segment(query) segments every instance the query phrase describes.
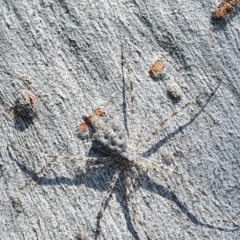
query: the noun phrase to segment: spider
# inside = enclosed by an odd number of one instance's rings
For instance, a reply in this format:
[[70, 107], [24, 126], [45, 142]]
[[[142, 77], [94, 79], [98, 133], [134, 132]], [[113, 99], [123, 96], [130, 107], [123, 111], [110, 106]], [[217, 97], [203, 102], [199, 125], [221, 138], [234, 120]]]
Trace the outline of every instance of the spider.
[[[108, 161], [108, 164], [112, 164], [116, 166], [116, 170], [113, 176], [106, 194], [102, 201], [101, 208], [98, 214], [98, 218], [96, 232], [97, 236], [100, 232], [100, 221], [103, 215], [106, 205], [117, 182], [121, 174], [124, 176], [126, 185], [127, 199], [133, 211], [133, 214], [137, 221], [143, 228], [146, 236], [148, 236], [141, 221], [137, 215], [136, 204], [133, 196], [134, 190], [133, 186], [136, 179], [142, 175], [146, 174], [149, 168], [161, 171], [164, 171], [170, 174], [178, 177], [182, 180], [187, 182], [198, 191], [205, 196], [207, 196], [234, 225], [239, 226], [227, 214], [222, 211], [220, 205], [216, 200], [209, 198], [206, 192], [193, 184], [193, 182], [185, 178], [184, 175], [176, 171], [165, 166], [161, 165], [142, 157], [140, 153], [145, 146], [162, 128], [168, 121], [191, 104], [198, 100], [201, 95], [206, 94], [206, 92], [201, 92], [194, 100], [190, 101], [170, 116], [159, 123], [156, 129], [145, 139], [144, 143], [137, 146], [134, 146], [125, 129], [119, 122], [114, 119], [106, 117], [106, 113], [99, 108], [94, 110], [92, 114], [85, 118], [85, 122], [80, 125], [79, 129], [82, 130], [81, 126], [85, 125], [92, 128], [93, 132], [92, 139], [93, 145], [99, 149], [102, 152], [110, 156], [109, 157], [92, 159], [97, 161], [104, 162]], [[85, 133], [86, 129], [85, 127], [83, 133]], [[206, 226], [211, 227], [210, 225], [206, 224]], [[221, 230], [223, 229], [219, 228], [217, 229]]]
[[[84, 134], [91, 129], [92, 133], [91, 134], [93, 145], [106, 155], [105, 157], [74, 157], [54, 155], [47, 155], [45, 156], [56, 158], [65, 158], [84, 161], [93, 164], [89, 167], [95, 169], [100, 166], [114, 166], [115, 171], [109, 184], [109, 186], [102, 201], [100, 209], [98, 213], [95, 234], [95, 240], [101, 235], [101, 220], [112, 193], [118, 181], [122, 176], [125, 180], [126, 198], [131, 214], [131, 219], [135, 224], [139, 224], [147, 239], [150, 239], [147, 231], [137, 211], [137, 208], [133, 193], [134, 193], [134, 187], [135, 182], [140, 176], [148, 174], [148, 169], [153, 169], [159, 171], [163, 171], [175, 176], [188, 183], [196, 190], [206, 197], [237, 227], [240, 226], [223, 211], [220, 204], [215, 200], [209, 197], [205, 191], [196, 186], [189, 179], [185, 178], [183, 174], [167, 167], [149, 160], [141, 155], [142, 150], [163, 127], [166, 123], [189, 106], [199, 100], [203, 95], [207, 95], [209, 99], [211, 98], [219, 86], [220, 82], [209, 93], [205, 90], [192, 100], [188, 102], [168, 117], [159, 123], [154, 131], [146, 137], [140, 144], [138, 140], [134, 142], [132, 137], [127, 130], [121, 123], [110, 116], [102, 109], [98, 108], [84, 118], [84, 123], [80, 124], [79, 131]], [[198, 220], [199, 224], [208, 228], [212, 228], [224, 231], [226, 228], [216, 227]], [[133, 122], [134, 113], [132, 105], [133, 105], [133, 98], [131, 95], [131, 122]], [[122, 53], [122, 62], [126, 62], [123, 52]], [[38, 172], [38, 174], [45, 170], [45, 167]], [[132, 91], [132, 83], [130, 80], [130, 88]], [[32, 152], [31, 150], [24, 150]], [[50, 167], [51, 163], [47, 166]]]

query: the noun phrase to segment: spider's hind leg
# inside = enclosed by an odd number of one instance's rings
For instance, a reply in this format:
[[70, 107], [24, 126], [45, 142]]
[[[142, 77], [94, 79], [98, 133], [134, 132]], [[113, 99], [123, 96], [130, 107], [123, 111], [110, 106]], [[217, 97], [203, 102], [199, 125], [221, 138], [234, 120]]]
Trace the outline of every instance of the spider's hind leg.
[[219, 87], [221, 82], [219, 82], [213, 86], [210, 87], [210, 93], [209, 90], [208, 92], [209, 88], [205, 89], [201, 92], [194, 98], [181, 107], [176, 111], [174, 112], [169, 116], [160, 122], [158, 124], [154, 131], [148, 135], [142, 143], [137, 146], [137, 153], [140, 153], [145, 146], [158, 134], [165, 124], [171, 120], [173, 118], [184, 110], [189, 106], [197, 102], [198, 103], [202, 102], [200, 101], [202, 97], [207, 96], [208, 98], [206, 102], [203, 107], [200, 107], [203, 109], [213, 96], [216, 91]]
[[[143, 223], [140, 218], [137, 210], [137, 206], [136, 201], [134, 195], [134, 188], [133, 186], [135, 185], [135, 173], [131, 171], [126, 171], [124, 172], [125, 180], [125, 186], [127, 198], [127, 202], [129, 206], [129, 209], [132, 215], [132, 220], [140, 225], [141, 229], [144, 233], [147, 239], [151, 239], [148, 235], [144, 224]], [[133, 174], [134, 176], [132, 176]]]
[[103, 198], [101, 205], [100, 211], [98, 213], [97, 220], [96, 229], [95, 240], [99, 236], [101, 229], [100, 223], [104, 212], [106, 208], [108, 203], [111, 196], [111, 194], [119, 178], [121, 171], [122, 170], [117, 170], [114, 174], [111, 180], [110, 184], [106, 193], [104, 197]]
[[167, 172], [169, 174], [174, 175], [178, 177], [182, 180], [189, 184], [196, 190], [199, 192], [214, 204], [220, 211], [223, 215], [225, 215], [234, 226], [239, 228], [240, 226], [240, 225], [231, 218], [227, 213], [223, 211], [220, 203], [216, 200], [212, 198], [202, 189], [195, 185], [192, 181], [188, 179], [181, 173], [173, 169], [171, 169], [167, 167], [142, 158], [141, 161], [143, 166], [148, 167], [153, 169]]

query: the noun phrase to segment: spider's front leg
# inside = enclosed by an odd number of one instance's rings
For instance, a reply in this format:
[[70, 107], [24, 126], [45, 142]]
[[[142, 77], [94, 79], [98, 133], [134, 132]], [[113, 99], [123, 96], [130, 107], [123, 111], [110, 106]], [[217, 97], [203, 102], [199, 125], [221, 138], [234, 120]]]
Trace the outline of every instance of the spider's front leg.
[[32, 172], [36, 179], [45, 172], [50, 170], [53, 166], [53, 165], [57, 163], [58, 160], [64, 160], [68, 159], [69, 160], [80, 161], [84, 163], [85, 163], [85, 168], [90, 169], [95, 169], [102, 166], [110, 163], [111, 157], [89, 157], [71, 156], [67, 156], [52, 154], [44, 154], [40, 153], [40, 154], [35, 151], [23, 148], [19, 146], [17, 147], [13, 145], [8, 145], [7, 148], [10, 158], [17, 163], [17, 164], [20, 168], [24, 168], [23, 164], [20, 163], [14, 155], [13, 152], [16, 151], [22, 150], [25, 152], [34, 153], [39, 156], [43, 158], [52, 158], [52, 160], [41, 167], [40, 170], [34, 172], [30, 170], [27, 172]]

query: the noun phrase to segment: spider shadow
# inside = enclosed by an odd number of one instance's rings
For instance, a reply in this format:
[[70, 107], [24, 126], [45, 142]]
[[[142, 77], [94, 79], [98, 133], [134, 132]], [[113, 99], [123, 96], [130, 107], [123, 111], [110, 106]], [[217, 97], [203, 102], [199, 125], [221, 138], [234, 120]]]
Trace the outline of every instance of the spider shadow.
[[14, 116], [14, 127], [17, 131], [22, 132], [24, 131], [32, 125], [34, 125], [33, 118], [24, 118], [20, 116]]
[[220, 87], [221, 82], [220, 80], [217, 86], [205, 102], [200, 108], [200, 110], [196, 113], [194, 115], [187, 123], [180, 126], [175, 130], [167, 135], [167, 136], [160, 140], [156, 143], [152, 145], [149, 149], [141, 153], [142, 156], [146, 158], [152, 155], [153, 154], [166, 143], [180, 133], [194, 122], [204, 110], [207, 105], [213, 97], [215, 94], [218, 88]]
[[151, 76], [151, 78], [154, 82], [158, 82], [162, 81], [167, 80], [166, 73], [165, 75], [165, 70], [162, 70], [164, 71], [160, 73], [155, 76]]
[[[111, 174], [113, 171], [113, 165], [108, 168], [102, 166], [94, 170], [94, 178], [92, 172], [81, 172], [75, 175], [73, 179], [68, 177], [60, 176], [52, 177], [54, 178], [43, 176], [38, 176], [38, 174], [23, 164], [18, 161], [13, 155], [8, 146], [7, 148], [8, 154], [10, 158], [20, 169], [26, 175], [34, 181], [37, 185], [42, 186], [53, 186], [62, 184], [72, 186], [72, 185], [77, 186], [84, 184], [87, 187], [105, 193], [108, 189], [108, 184], [111, 180]], [[182, 213], [186, 215], [189, 220], [195, 225], [202, 226], [207, 228], [216, 229], [222, 231], [227, 231], [232, 232], [237, 230], [235, 229], [227, 229], [213, 226], [202, 222], [192, 213], [188, 209], [178, 198], [173, 192], [163, 186], [156, 183], [150, 178], [146, 176], [141, 176], [138, 183], [144, 183], [140, 187], [148, 191], [156, 194], [156, 192], [152, 189], [158, 189], [157, 194], [164, 198], [172, 202], [179, 208]], [[126, 188], [123, 186], [124, 178], [121, 173], [120, 178], [122, 180], [117, 182], [116, 187], [113, 192], [116, 194], [116, 198], [123, 210], [123, 213], [126, 221], [127, 227], [129, 231], [135, 240], [139, 240], [141, 239], [133, 223], [131, 216], [131, 212], [130, 207], [128, 203], [127, 198]], [[111, 197], [106, 201], [106, 206], [107, 206], [111, 198]], [[99, 234], [95, 233], [95, 238], [96, 240]], [[99, 181], [100, 178], [103, 181]], [[101, 184], [104, 182], [106, 184]], [[26, 183], [25, 187], [28, 185]]]
[[[72, 186], [72, 185], [77, 186], [84, 184], [86, 187], [91, 188], [100, 192], [106, 192], [108, 188], [108, 184], [111, 180], [111, 174], [113, 170], [112, 168], [107, 170], [107, 167], [100, 167], [94, 170], [94, 175], [92, 171], [82, 172], [77, 174], [72, 178], [61, 176], [57, 176], [52, 178], [45, 176], [38, 176], [38, 173], [28, 167], [19, 161], [12, 153], [9, 147], [7, 145], [7, 151], [10, 158], [27, 177], [34, 181], [37, 185], [42, 186], [54, 186], [62, 184]], [[130, 216], [129, 211], [123, 211], [130, 231], [133, 236], [136, 236], [135, 239], [141, 240], [137, 237], [137, 233], [134, 228], [130, 220]], [[120, 194], [116, 194], [119, 196], [117, 198], [122, 206], [123, 202], [124, 197], [120, 197]], [[114, 192], [117, 192], [115, 188]], [[25, 187], [28, 185], [26, 183]], [[111, 200], [109, 199], [107, 203]], [[124, 206], [126, 206], [126, 202], [125, 204]]]
[[139, 182], [144, 189], [148, 191], [156, 194], [156, 190], [157, 190], [157, 194], [166, 199], [173, 202], [180, 210], [193, 224], [198, 226], [203, 227], [210, 229], [213, 229], [226, 232], [232, 232], [239, 231], [240, 227], [234, 228], [225, 228], [216, 226], [206, 223], [205, 223], [200, 220], [192, 213], [188, 210], [187, 206], [184, 205], [179, 199], [174, 192], [165, 187], [164, 186], [157, 183], [148, 176], [145, 175], [140, 177]]
[[[81, 172], [77, 174], [72, 178], [61, 176], [57, 176], [52, 178], [45, 176], [38, 176], [38, 173], [37, 173], [22, 163], [18, 161], [16, 157], [12, 153], [9, 147], [7, 145], [7, 151], [10, 158], [27, 177], [34, 181], [37, 185], [42, 186], [54, 186], [63, 184], [64, 185], [75, 186], [84, 185], [89, 188], [96, 190], [104, 194], [108, 189], [108, 183], [111, 182], [111, 178], [113, 174], [113, 167], [107, 168], [105, 166], [95, 169], [94, 172], [92, 171]], [[129, 207], [125, 197], [126, 195], [125, 188], [123, 191], [123, 187], [118, 181], [116, 185], [117, 189], [121, 189], [122, 195], [115, 188], [113, 192], [116, 194], [116, 198], [124, 210], [123, 210], [127, 225], [130, 232], [135, 240], [141, 240], [131, 220], [131, 217]], [[21, 189], [23, 189], [29, 185], [30, 181]], [[105, 204], [108, 205], [110, 197]], [[97, 239], [98, 235], [95, 235], [95, 239]], [[92, 148], [90, 152], [94, 151]], [[119, 177], [122, 178], [122, 176]]]

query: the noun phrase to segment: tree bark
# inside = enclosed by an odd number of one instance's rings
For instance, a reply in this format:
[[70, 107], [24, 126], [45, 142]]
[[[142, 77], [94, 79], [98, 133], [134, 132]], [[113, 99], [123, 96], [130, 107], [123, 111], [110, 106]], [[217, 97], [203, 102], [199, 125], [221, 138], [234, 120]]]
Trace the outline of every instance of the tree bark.
[[[82, 117], [100, 106], [110, 118], [114, 118], [125, 127], [134, 140], [145, 143], [146, 137], [157, 127], [158, 123], [172, 114], [204, 91], [210, 92], [217, 86], [213, 95], [203, 96], [167, 122], [162, 130], [147, 143], [141, 156], [158, 164], [162, 164], [179, 172], [208, 194], [208, 198], [186, 182], [173, 175], [149, 169], [148, 173], [137, 179], [134, 188], [137, 216], [132, 215], [133, 209], [126, 199], [125, 180], [122, 175], [117, 183], [100, 222], [101, 232], [97, 239], [239, 239], [239, 231], [209, 198], [214, 199], [220, 203], [223, 211], [240, 224], [240, 178], [239, 161], [240, 157], [239, 82], [240, 17], [238, 9], [225, 20], [211, 20], [211, 14], [220, 2], [216, 1], [152, 1], [108, 1], [34, 0], [28, 1], [0, 0], [0, 92], [1, 152], [0, 175], [0, 239], [72, 239], [81, 238], [94, 239], [98, 212], [115, 170], [112, 164], [92, 170], [86, 169], [84, 160], [62, 159], [47, 155], [88, 157], [106, 156], [92, 146], [91, 137], [78, 137], [78, 125], [84, 121]], [[15, 108], [16, 95], [23, 88], [34, 93], [38, 98], [37, 116], [23, 116]], [[165, 64], [165, 69], [155, 78], [150, 78], [149, 71], [158, 58]], [[167, 91], [174, 84], [182, 93], [181, 99], [173, 100]]]

